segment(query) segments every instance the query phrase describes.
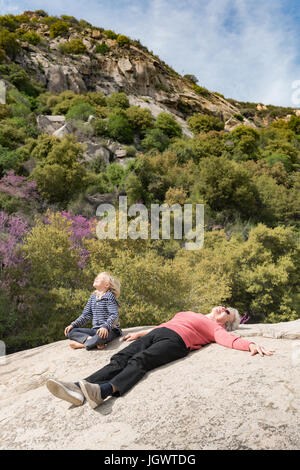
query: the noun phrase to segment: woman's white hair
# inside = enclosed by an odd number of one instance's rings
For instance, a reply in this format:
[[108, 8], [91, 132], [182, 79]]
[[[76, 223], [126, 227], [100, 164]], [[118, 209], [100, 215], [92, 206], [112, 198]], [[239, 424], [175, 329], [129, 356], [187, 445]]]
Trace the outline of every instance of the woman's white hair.
[[237, 309], [236, 309], [229, 307], [228, 309], [234, 316], [234, 321], [232, 322], [226, 322], [225, 325], [225, 329], [228, 331], [232, 331], [238, 329], [241, 319], [241, 318]]

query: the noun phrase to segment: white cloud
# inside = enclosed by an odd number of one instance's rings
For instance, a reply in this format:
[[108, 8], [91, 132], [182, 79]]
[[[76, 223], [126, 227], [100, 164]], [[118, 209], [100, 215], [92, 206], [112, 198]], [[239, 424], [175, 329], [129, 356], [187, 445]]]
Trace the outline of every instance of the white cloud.
[[[219, 91], [227, 96], [246, 101], [252, 101], [292, 106], [291, 98], [292, 94], [291, 83], [300, 78], [300, 70], [296, 63], [297, 45], [294, 37], [292, 20], [281, 12], [282, 0], [198, 0], [119, 0], [87, 0], [83, 2], [48, 0], [39, 1], [25, 0], [23, 4], [24, 8], [33, 10], [43, 8], [50, 14], [69, 14], [79, 19], [83, 18], [95, 25], [128, 35], [134, 39], [138, 39], [162, 59], [180, 73], [191, 73], [197, 76], [200, 84], [214, 91]], [[0, 0], [0, 6], [8, 3]], [[16, 8], [16, 4], [11, 4], [11, 8]]]

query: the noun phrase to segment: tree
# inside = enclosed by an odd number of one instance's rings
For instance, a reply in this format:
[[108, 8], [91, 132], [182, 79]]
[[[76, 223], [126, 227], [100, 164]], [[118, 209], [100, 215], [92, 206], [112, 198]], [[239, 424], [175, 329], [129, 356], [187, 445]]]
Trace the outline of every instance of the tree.
[[157, 117], [155, 123], [155, 127], [161, 131], [168, 137], [170, 138], [175, 137], [181, 137], [182, 133], [182, 131], [181, 127], [178, 123], [173, 116], [168, 113], [162, 112]]
[[224, 129], [224, 122], [223, 122], [219, 119], [217, 117], [199, 114], [194, 114], [194, 115], [187, 119], [188, 126], [191, 131], [195, 134], [198, 134], [202, 132], [208, 132], [214, 130], [219, 131]]
[[72, 136], [67, 136], [62, 139], [49, 140], [45, 137], [46, 145], [40, 151], [39, 146], [31, 153], [40, 157], [36, 166], [30, 176], [33, 179], [37, 182], [38, 188], [42, 195], [47, 199], [52, 202], [68, 201], [74, 194], [80, 191], [84, 184], [85, 168], [78, 161], [82, 156], [83, 149], [81, 145], [76, 142]]

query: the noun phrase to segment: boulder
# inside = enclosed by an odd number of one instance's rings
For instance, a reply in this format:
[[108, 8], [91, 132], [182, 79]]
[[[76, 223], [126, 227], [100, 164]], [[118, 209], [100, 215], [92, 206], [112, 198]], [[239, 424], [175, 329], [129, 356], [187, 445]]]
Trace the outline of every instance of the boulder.
[[37, 125], [38, 129], [44, 133], [52, 135], [55, 131], [61, 128], [65, 123], [65, 116], [59, 115], [38, 115], [37, 118]]
[[[127, 393], [121, 397], [110, 397], [100, 406], [93, 410], [86, 404], [76, 407], [51, 395], [45, 385], [48, 378], [55, 378], [65, 381], [76, 381], [85, 377], [107, 364], [113, 354], [130, 344], [118, 338], [100, 351], [72, 350], [66, 340], [8, 355], [0, 367], [1, 378], [0, 391], [0, 449], [43, 449], [168, 450], [232, 450], [295, 450], [300, 448], [299, 424], [300, 400], [300, 349], [299, 320], [285, 324], [271, 325], [243, 325], [232, 334], [241, 334], [264, 346], [277, 350], [273, 356], [251, 356], [249, 352], [230, 349], [214, 343], [192, 352], [187, 357], [151, 371]], [[275, 330], [280, 333], [280, 337], [294, 339], [280, 339], [268, 333]], [[141, 328], [124, 329], [124, 334]]]

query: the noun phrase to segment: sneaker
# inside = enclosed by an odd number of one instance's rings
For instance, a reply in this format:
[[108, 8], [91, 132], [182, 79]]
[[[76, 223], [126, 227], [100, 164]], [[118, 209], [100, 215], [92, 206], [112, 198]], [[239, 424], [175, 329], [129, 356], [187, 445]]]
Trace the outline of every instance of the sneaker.
[[69, 402], [76, 406], [83, 405], [85, 399], [83, 394], [78, 386], [71, 382], [61, 382], [54, 379], [49, 379], [46, 383], [48, 390], [56, 397]]
[[79, 381], [79, 384], [82, 392], [89, 404], [93, 409], [100, 405], [104, 400], [102, 399], [100, 387], [98, 384], [94, 384], [90, 383], [85, 380], [81, 380], [83, 381]]

